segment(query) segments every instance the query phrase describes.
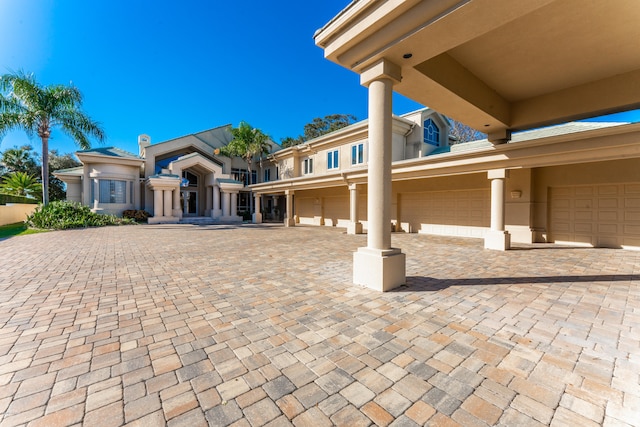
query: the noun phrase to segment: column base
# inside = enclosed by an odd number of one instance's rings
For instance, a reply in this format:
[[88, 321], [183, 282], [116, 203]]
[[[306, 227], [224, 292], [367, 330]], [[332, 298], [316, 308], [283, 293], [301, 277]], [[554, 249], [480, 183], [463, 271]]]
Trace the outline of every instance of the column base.
[[159, 217], [149, 217], [147, 221], [149, 225], [150, 224], [161, 224], [166, 223], [164, 224], [173, 223], [178, 223], [180, 219], [180, 218], [173, 216], [161, 216]]
[[252, 216], [252, 223], [256, 223], [257, 224], [262, 223], [262, 214], [260, 213], [253, 213]]
[[325, 224], [324, 217], [320, 216], [314, 216], [313, 224], [319, 226], [324, 226]]
[[354, 253], [353, 274], [353, 282], [371, 289], [383, 292], [393, 289], [406, 283], [406, 255], [398, 249], [394, 248], [387, 250], [378, 250], [365, 247], [361, 247]]
[[179, 219], [183, 217], [183, 213], [182, 209], [173, 209], [172, 212], [172, 216], [175, 217], [179, 218]]
[[485, 235], [484, 248], [487, 249], [504, 251], [510, 249], [511, 237], [508, 231], [503, 231], [489, 230]]
[[293, 218], [286, 218], [285, 217], [284, 222], [285, 227], [291, 227], [295, 226], [295, 219]]
[[350, 222], [347, 226], [347, 234], [362, 234], [363, 232], [363, 228], [362, 223], [358, 222]]

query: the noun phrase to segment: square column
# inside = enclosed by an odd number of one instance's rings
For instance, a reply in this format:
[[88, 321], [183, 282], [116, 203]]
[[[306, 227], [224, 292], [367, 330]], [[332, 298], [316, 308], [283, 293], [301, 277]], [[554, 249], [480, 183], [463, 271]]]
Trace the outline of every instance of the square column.
[[255, 223], [262, 223], [261, 202], [261, 196], [260, 194], [256, 194], [254, 195], [255, 199], [255, 211], [252, 216], [252, 222]]
[[358, 220], [358, 188], [357, 184], [349, 184], [348, 188], [350, 193], [350, 221], [347, 227], [347, 234], [362, 234], [363, 229], [362, 224]]
[[294, 190], [285, 190], [286, 202], [286, 207], [284, 223], [286, 227], [295, 226], [295, 220], [293, 217], [293, 200]]
[[364, 71], [361, 76], [361, 83], [369, 88], [369, 119], [368, 123], [369, 149], [368, 182], [368, 224], [367, 247], [358, 249], [354, 254], [353, 282], [380, 291], [387, 291], [406, 283], [406, 257], [399, 249], [391, 247], [391, 172], [392, 150], [392, 90], [394, 82], [400, 82], [400, 67], [386, 60], [382, 59]]
[[505, 169], [488, 170], [488, 177], [491, 181], [491, 228], [485, 236], [485, 241], [484, 245], [485, 249], [499, 250], [503, 251], [510, 248], [510, 236], [509, 232], [505, 231], [505, 181], [509, 175], [509, 171]]

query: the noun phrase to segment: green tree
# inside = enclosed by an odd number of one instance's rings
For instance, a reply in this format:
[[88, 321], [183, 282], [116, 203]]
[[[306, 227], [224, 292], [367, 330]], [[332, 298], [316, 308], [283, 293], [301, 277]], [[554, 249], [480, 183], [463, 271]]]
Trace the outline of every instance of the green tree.
[[31, 175], [40, 175], [40, 168], [35, 153], [30, 145], [25, 145], [21, 147], [14, 147], [5, 150], [0, 157], [0, 166], [2, 166], [2, 174], [13, 172], [25, 172]]
[[22, 72], [0, 75], [0, 135], [4, 135], [8, 131], [20, 129], [25, 131], [30, 136], [36, 135], [42, 140], [42, 167], [43, 205], [47, 204], [49, 200], [48, 194], [49, 186], [49, 150], [48, 145], [52, 129], [58, 127], [65, 133], [70, 136], [81, 149], [90, 149], [90, 143], [88, 137], [92, 136], [102, 142], [105, 137], [104, 131], [98, 123], [94, 121], [81, 110], [82, 102], [82, 96], [79, 90], [71, 85], [55, 85], [43, 86], [37, 82], [32, 74], [28, 75]]
[[306, 124], [303, 129], [304, 134], [297, 137], [286, 137], [282, 139], [280, 145], [284, 148], [300, 144], [310, 140], [335, 131], [345, 127], [355, 122], [357, 119], [354, 115], [348, 114], [333, 114], [320, 118], [314, 118], [311, 122]]
[[6, 194], [35, 198], [39, 199], [42, 191], [42, 187], [35, 177], [24, 172], [12, 172], [4, 176], [0, 185], [0, 192]]
[[[226, 146], [221, 147], [220, 152], [224, 155], [230, 157], [240, 157], [247, 163], [248, 183], [252, 185], [252, 164], [256, 157], [258, 157], [262, 169], [262, 163], [263, 155], [269, 154], [271, 146], [269, 142], [270, 137], [259, 129], [255, 128], [243, 121], [237, 128], [229, 128], [233, 138]], [[253, 199], [251, 193], [250, 200], [250, 210], [253, 211]]]

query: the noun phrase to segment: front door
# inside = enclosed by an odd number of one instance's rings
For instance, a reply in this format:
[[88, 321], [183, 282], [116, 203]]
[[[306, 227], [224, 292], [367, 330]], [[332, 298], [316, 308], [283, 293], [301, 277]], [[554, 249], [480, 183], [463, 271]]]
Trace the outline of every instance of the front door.
[[197, 191], [182, 191], [183, 216], [197, 216], [198, 210], [197, 211], [198, 206], [197, 199]]

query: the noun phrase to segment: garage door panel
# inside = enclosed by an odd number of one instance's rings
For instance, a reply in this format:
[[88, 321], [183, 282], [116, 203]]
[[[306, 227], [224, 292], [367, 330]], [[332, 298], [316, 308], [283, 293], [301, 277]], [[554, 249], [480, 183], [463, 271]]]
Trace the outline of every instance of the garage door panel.
[[624, 184], [608, 184], [584, 186], [553, 187], [550, 192], [550, 234], [553, 241], [585, 243], [606, 247], [640, 247], [640, 183], [626, 183]]

